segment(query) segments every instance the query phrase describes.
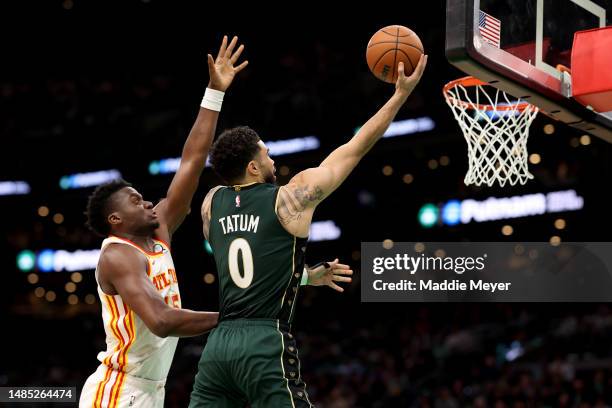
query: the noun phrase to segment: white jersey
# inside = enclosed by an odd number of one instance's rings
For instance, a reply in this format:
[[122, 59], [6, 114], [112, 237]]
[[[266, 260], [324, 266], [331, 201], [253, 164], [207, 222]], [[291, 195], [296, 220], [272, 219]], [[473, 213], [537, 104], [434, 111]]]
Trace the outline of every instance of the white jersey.
[[[100, 368], [104, 373], [102, 380], [98, 382], [94, 396], [94, 406], [115, 406], [120, 398], [123, 384], [126, 376], [142, 380], [164, 383], [170, 368], [178, 341], [177, 337], [160, 338], [151, 332], [143, 322], [118, 295], [106, 295], [98, 285], [98, 292], [101, 302], [107, 349], [99, 353], [97, 357], [101, 364]], [[112, 236], [103, 241], [102, 249], [111, 244], [119, 244], [131, 246], [143, 254], [148, 262], [147, 275], [167, 305], [177, 308], [181, 308], [181, 301], [176, 273], [168, 244], [155, 239], [155, 252], [148, 252], [131, 241]], [[98, 273], [96, 269], [96, 282], [98, 279]]]

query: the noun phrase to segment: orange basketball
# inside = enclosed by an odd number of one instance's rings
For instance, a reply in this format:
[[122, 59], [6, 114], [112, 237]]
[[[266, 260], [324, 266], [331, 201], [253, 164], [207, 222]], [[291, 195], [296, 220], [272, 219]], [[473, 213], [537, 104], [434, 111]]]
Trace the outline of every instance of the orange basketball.
[[423, 46], [418, 36], [411, 30], [403, 26], [397, 25], [391, 25], [378, 30], [371, 38], [367, 46], [366, 55], [368, 66], [372, 73], [381, 80], [390, 83], [395, 83], [397, 79], [397, 68], [400, 61], [404, 63], [404, 71], [406, 76], [410, 75], [418, 64], [420, 57], [424, 52]]

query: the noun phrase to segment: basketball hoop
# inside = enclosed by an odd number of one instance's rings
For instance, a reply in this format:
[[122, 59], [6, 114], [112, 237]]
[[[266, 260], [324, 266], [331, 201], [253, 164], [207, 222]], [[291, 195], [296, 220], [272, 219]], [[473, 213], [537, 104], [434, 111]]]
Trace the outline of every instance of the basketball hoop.
[[496, 181], [503, 187], [507, 182], [511, 185], [524, 184], [534, 176], [528, 172], [527, 142], [529, 134], [529, 128], [539, 109], [535, 106], [523, 101], [516, 99], [478, 79], [468, 76], [450, 82], [443, 87], [444, 96], [461, 128], [468, 145], [469, 168], [464, 180], [465, 184], [485, 185], [492, 186]]

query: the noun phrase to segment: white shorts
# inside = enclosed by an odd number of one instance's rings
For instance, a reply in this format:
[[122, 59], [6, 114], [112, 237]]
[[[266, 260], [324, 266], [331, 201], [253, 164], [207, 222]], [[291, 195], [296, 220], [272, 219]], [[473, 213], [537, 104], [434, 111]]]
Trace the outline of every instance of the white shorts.
[[79, 408], [163, 408], [165, 393], [165, 381], [154, 381], [128, 375], [115, 370], [111, 369], [104, 365], [100, 365], [96, 371], [88, 378], [83, 387], [79, 402]]

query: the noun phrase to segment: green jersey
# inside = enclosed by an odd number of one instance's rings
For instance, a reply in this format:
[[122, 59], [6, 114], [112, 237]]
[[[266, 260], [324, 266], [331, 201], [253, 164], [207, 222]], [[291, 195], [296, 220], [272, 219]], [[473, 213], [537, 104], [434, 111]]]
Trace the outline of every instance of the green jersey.
[[276, 213], [276, 203], [279, 187], [271, 184], [256, 183], [244, 186], [223, 187], [215, 192], [212, 201], [209, 234], [209, 241], [213, 250], [219, 278], [220, 298], [220, 320], [243, 318], [256, 318], [277, 319], [282, 323], [290, 324], [293, 318], [295, 303], [303, 272], [307, 238], [299, 238], [288, 233], [280, 223]]

